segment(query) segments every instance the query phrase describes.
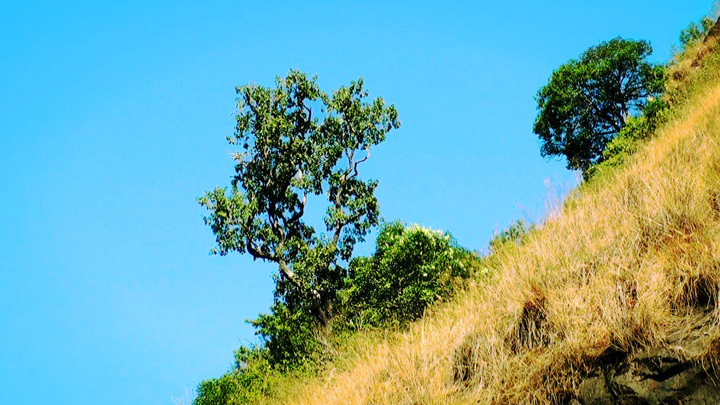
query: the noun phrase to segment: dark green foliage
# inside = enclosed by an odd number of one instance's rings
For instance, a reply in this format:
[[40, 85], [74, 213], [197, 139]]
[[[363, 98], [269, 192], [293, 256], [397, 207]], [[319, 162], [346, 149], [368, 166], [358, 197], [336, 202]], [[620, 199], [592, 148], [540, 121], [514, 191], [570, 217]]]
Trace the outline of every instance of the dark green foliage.
[[[598, 163], [591, 166], [584, 174], [587, 179], [609, 168], [620, 166], [633, 154], [637, 151], [642, 142], [650, 138], [660, 123], [664, 121], [669, 111], [668, 102], [677, 102], [678, 95], [670, 91], [662, 99], [654, 98], [648, 98], [648, 102], [643, 108], [641, 115], [628, 117], [626, 124], [617, 135], [606, 146]], [[688, 27], [681, 32], [680, 41], [684, 48], [703, 39], [714, 23], [710, 17], [705, 17], [698, 23], [690, 23]]]
[[664, 102], [660, 100], [653, 100], [646, 105], [644, 109], [644, 114], [636, 117], [630, 117], [617, 136], [610, 141], [603, 152], [602, 160], [588, 169], [585, 174], [586, 179], [593, 177], [599, 172], [607, 168], [619, 166], [625, 162], [629, 156], [635, 153], [642, 142], [650, 138], [660, 123], [664, 119], [668, 109], [668, 105]]
[[700, 23], [691, 22], [688, 27], [681, 31], [679, 38], [681, 45], [685, 47], [699, 40], [703, 39], [710, 29], [714, 23], [714, 20], [708, 17], [704, 17], [698, 22]]
[[385, 224], [378, 237], [374, 256], [357, 258], [350, 263], [350, 274], [345, 288], [341, 293], [348, 323], [351, 327], [378, 326], [385, 324], [401, 324], [407, 321], [419, 318], [430, 304], [440, 298], [449, 296], [453, 292], [454, 283], [458, 278], [467, 277], [479, 266], [477, 258], [471, 253], [459, 247], [456, 242], [449, 234], [416, 226], [406, 227], [400, 222]]
[[653, 50], [648, 42], [617, 38], [592, 47], [582, 54], [579, 60], [571, 60], [554, 71], [548, 83], [538, 91], [536, 98], [539, 113], [532, 129], [542, 142], [541, 151], [542, 156], [565, 156], [569, 169], [579, 169], [586, 172], [590, 166], [603, 160], [602, 154], [608, 142], [619, 133], [626, 124], [629, 117], [642, 111], [650, 98], [656, 98], [664, 89], [663, 66], [650, 64], [646, 60]]

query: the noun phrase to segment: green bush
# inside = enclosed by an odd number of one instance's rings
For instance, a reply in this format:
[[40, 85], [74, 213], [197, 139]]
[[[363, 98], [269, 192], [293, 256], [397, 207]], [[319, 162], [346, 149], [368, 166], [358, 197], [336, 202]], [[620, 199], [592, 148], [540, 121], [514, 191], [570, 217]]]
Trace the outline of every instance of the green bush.
[[255, 403], [272, 393], [274, 377], [285, 373], [306, 371], [314, 366], [322, 355], [316, 335], [319, 328], [318, 322], [306, 307], [300, 306], [294, 296], [277, 297], [268, 314], [260, 314], [257, 319], [249, 321], [256, 329], [256, 335], [260, 336], [262, 343], [258, 346], [241, 346], [235, 353], [235, 364], [231, 371], [219, 378], [206, 380], [199, 384], [197, 397], [194, 404], [199, 405], [240, 404]]
[[271, 308], [271, 314], [260, 314], [258, 318], [249, 322], [257, 329], [256, 334], [262, 338], [267, 354], [267, 362], [275, 369], [287, 371], [300, 368], [316, 355], [320, 346], [316, 338], [316, 334], [319, 327], [317, 320], [312, 316], [307, 308], [300, 307], [293, 310], [286, 304], [282, 302], [276, 302]]
[[200, 383], [197, 390], [198, 394], [197, 398], [192, 402], [196, 405], [230, 404], [230, 399], [240, 388], [235, 378], [228, 373], [219, 378], [205, 380]]
[[215, 405], [226, 404], [230, 405], [255, 403], [271, 393], [271, 378], [275, 372], [271, 367], [268, 358], [269, 351], [265, 348], [257, 346], [251, 347], [243, 346], [235, 352], [235, 363], [233, 369], [219, 378], [205, 380], [198, 385], [198, 394], [193, 403], [197, 405]]
[[610, 141], [603, 152], [602, 161], [590, 168], [584, 176], [586, 180], [594, 176], [606, 168], [619, 166], [626, 161], [627, 157], [631, 156], [637, 149], [640, 142], [648, 137], [647, 118], [642, 117], [630, 117], [626, 125], [614, 139]]
[[340, 295], [348, 325], [353, 328], [403, 323], [420, 317], [428, 305], [440, 298], [448, 296], [452, 293], [456, 279], [467, 277], [480, 266], [475, 255], [460, 247], [450, 234], [414, 225], [406, 227], [400, 222], [392, 222], [383, 226], [377, 239], [376, 250], [373, 256], [356, 258], [350, 262], [348, 280]]

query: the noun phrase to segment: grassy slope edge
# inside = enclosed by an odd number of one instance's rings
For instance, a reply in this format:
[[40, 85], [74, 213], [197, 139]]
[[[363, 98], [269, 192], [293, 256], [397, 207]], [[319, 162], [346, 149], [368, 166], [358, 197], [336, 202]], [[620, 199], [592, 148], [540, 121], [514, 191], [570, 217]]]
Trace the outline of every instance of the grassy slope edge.
[[630, 356], [650, 348], [662, 348], [679, 358], [715, 371], [720, 363], [720, 309], [717, 302], [720, 277], [720, 56], [714, 39], [687, 49], [669, 69], [671, 89], [676, 98], [671, 118], [623, 166], [609, 170], [575, 190], [559, 211], [552, 216], [518, 248], [502, 249], [487, 260], [496, 275], [493, 281], [470, 285], [450, 301], [436, 307], [404, 332], [356, 335], [316, 379], [286, 377], [272, 400], [282, 403], [332, 404], [369, 403], [552, 403], [577, 393], [579, 384], [600, 357], [611, 351], [620, 351]]

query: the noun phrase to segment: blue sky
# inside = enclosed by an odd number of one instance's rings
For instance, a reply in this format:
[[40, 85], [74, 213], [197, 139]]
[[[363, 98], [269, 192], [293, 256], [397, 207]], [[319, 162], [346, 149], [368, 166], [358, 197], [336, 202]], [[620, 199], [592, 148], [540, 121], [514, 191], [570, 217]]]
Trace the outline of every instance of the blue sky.
[[655, 48], [654, 60], [667, 60], [680, 30], [710, 10], [711, 1], [499, 2], [385, 2], [335, 2], [6, 2], [0, 5], [0, 131], [2, 142], [0, 153], [0, 402], [34, 404], [171, 404], [200, 381], [226, 372], [239, 343], [254, 341], [252, 328], [243, 321], [268, 308], [272, 298], [271, 266], [239, 256], [208, 256], [214, 237], [202, 221], [203, 210], [195, 201], [205, 190], [228, 183], [233, 167], [225, 136], [233, 132], [234, 86], [251, 82], [266, 85], [293, 67], [318, 76], [319, 85], [328, 91], [362, 76], [370, 93], [396, 105], [403, 125], [375, 150], [363, 173], [380, 181], [378, 195], [383, 216], [451, 231], [462, 244], [473, 249], [484, 248], [493, 231], [520, 217], [538, 218], [547, 199], [548, 190], [566, 190], [577, 178], [560, 162], [541, 159], [537, 139], [530, 131], [535, 114], [534, 94], [555, 68], [593, 44], [618, 36], [649, 39]]

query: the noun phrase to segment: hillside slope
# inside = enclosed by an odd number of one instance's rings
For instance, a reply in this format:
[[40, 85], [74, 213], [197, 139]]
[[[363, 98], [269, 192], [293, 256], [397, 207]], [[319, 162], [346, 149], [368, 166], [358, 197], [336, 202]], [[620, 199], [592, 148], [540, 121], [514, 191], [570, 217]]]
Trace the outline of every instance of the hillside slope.
[[720, 403], [720, 310], [717, 299], [720, 280], [720, 55], [713, 37], [681, 54], [669, 70], [674, 103], [672, 116], [643, 147], [620, 168], [604, 172], [572, 193], [563, 206], [520, 246], [501, 250], [486, 261], [497, 276], [490, 283], [470, 286], [453, 300], [438, 307], [404, 332], [382, 338], [359, 338], [318, 379], [296, 382], [282, 401], [312, 404], [387, 403], [663, 403], [676, 402]]

